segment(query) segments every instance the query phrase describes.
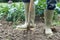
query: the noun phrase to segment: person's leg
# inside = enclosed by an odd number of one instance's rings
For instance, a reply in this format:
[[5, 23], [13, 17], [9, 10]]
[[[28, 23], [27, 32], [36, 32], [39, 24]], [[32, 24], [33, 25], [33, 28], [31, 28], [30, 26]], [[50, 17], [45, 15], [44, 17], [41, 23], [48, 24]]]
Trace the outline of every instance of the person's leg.
[[28, 26], [28, 21], [29, 15], [28, 17], [29, 13], [29, 4], [31, 3], [27, 2], [24, 2], [24, 6], [25, 12], [24, 11], [25, 17], [25, 23], [22, 25], [18, 25], [16, 29], [23, 28], [27, 28]]
[[28, 23], [28, 19], [29, 11], [29, 4], [31, 3], [24, 3], [25, 13], [25, 23]]
[[34, 28], [36, 26], [34, 22], [35, 20], [35, 9], [34, 0], [30, 0], [29, 10], [29, 14], [28, 15], [30, 16], [28, 16], [29, 28]]
[[47, 0], [47, 8], [44, 12], [45, 22], [46, 27], [45, 28], [45, 34], [53, 35], [53, 33], [51, 29], [52, 22], [53, 18], [54, 10], [56, 6], [56, 0]]
[[52, 35], [53, 33], [51, 29], [50, 30], [52, 23], [54, 12], [54, 10], [46, 10], [44, 11], [45, 23], [46, 27], [45, 28], [45, 34], [49, 34]]
[[[25, 14], [25, 24], [17, 26], [17, 28], [31, 28], [35, 26], [34, 24], [35, 16], [35, 6], [33, 2], [33, 6], [31, 3], [32, 8], [31, 6], [31, 9], [29, 9], [30, 7], [29, 8], [30, 4], [30, 1], [27, 2], [27, 1], [24, 2]], [[30, 12], [28, 11], [31, 10]]]
[[35, 25], [36, 27], [35, 22], [35, 5], [33, 4], [31, 13], [30, 14], [30, 19], [31, 17], [30, 22], [30, 26], [34, 27]]

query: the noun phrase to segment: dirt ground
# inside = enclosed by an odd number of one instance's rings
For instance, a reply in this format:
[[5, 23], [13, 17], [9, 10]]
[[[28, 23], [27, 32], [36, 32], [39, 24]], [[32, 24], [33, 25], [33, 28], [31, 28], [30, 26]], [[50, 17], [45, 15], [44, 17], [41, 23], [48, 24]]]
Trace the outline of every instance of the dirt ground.
[[54, 27], [57, 29], [57, 33], [56, 31], [53, 36], [51, 38], [47, 38], [45, 34], [44, 33], [44, 25], [45, 27], [44, 23], [40, 22], [36, 22], [36, 25], [38, 25], [34, 28], [37, 28], [33, 31], [28, 31], [30, 32], [19, 30], [13, 29], [13, 28], [8, 22], [4, 21], [0, 21], [0, 23], [3, 25], [0, 25], [0, 40], [60, 40], [60, 27], [58, 26]]

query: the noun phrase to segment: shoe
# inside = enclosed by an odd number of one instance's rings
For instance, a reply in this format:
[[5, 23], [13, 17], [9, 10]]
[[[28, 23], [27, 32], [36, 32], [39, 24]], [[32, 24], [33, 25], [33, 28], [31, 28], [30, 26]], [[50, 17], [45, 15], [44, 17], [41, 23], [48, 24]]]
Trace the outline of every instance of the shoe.
[[47, 37], [51, 37], [53, 34], [52, 30], [50, 28], [46, 28], [45, 31], [45, 33]]
[[26, 24], [16, 26], [16, 29], [26, 29], [28, 25], [28, 23], [24, 23]]

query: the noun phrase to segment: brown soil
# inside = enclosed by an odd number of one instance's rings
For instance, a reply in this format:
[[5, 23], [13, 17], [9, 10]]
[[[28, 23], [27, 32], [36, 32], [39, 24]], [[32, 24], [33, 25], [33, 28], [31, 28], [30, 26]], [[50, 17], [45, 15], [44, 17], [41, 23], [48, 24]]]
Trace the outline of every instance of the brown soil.
[[36, 25], [38, 25], [34, 28], [37, 28], [33, 31], [27, 31], [29, 32], [20, 30], [13, 29], [13, 27], [9, 24], [12, 24], [5, 21], [0, 21], [0, 23], [3, 25], [0, 25], [0, 40], [60, 40], [60, 27], [58, 26], [55, 27], [57, 31], [58, 32], [54, 32], [54, 35], [52, 37], [48, 38], [47, 37], [44, 33], [44, 27], [45, 27], [44, 23], [40, 22], [36, 22]]

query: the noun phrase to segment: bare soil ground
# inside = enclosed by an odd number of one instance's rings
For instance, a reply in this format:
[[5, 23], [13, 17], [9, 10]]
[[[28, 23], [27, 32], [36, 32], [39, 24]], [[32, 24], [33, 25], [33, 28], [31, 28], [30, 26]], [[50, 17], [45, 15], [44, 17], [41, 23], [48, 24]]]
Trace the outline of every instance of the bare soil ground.
[[29, 32], [20, 30], [13, 29], [13, 28], [8, 22], [4, 21], [0, 21], [0, 23], [3, 25], [0, 25], [0, 40], [60, 40], [60, 27], [58, 26], [54, 27], [57, 29], [57, 33], [56, 31], [53, 36], [51, 38], [47, 38], [45, 34], [44, 33], [44, 27], [45, 27], [44, 23], [40, 22], [37, 21], [36, 24], [38, 26], [34, 27], [37, 28], [33, 31], [27, 31]]

